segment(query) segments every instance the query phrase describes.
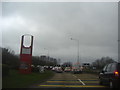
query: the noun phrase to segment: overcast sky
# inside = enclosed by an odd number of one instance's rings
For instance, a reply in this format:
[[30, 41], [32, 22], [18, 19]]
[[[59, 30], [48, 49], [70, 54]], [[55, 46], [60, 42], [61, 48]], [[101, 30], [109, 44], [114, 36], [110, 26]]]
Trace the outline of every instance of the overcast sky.
[[15, 3], [11, 2], [3, 2], [2, 5], [2, 47], [8, 47], [15, 51], [16, 55], [20, 53], [20, 49], [21, 37], [24, 34], [30, 34], [34, 36], [33, 51], [33, 55], [47, 55], [49, 50], [49, 56], [62, 59], [61, 60], [61, 62], [69, 61], [73, 61], [72, 62], [77, 60], [77, 41], [71, 40], [69, 39], [72, 38], [79, 40], [79, 48], [80, 48], [79, 52], [81, 62], [89, 62], [94, 61], [95, 58], [99, 58], [107, 56], [117, 59], [118, 53], [118, 41], [117, 43], [118, 37], [118, 6], [117, 2], [115, 3], [111, 2], [103, 3], [87, 2], [83, 3], [83, 2], [76, 3], [70, 2], [64, 3], [66, 2], [49, 2], [44, 2], [46, 3], [41, 2], [37, 3], [29, 2], [19, 2]]

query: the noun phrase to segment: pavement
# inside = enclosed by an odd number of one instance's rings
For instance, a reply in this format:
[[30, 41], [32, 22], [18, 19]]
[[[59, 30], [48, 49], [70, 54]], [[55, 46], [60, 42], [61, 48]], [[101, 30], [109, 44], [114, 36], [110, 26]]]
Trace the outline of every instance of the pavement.
[[64, 72], [62, 73], [55, 73], [55, 75], [50, 79], [49, 79], [46, 81], [42, 83], [37, 84], [31, 87], [34, 88], [106, 88], [108, 87], [99, 85], [99, 79], [97, 75], [93, 74], [87, 74], [83, 73], [79, 74], [75, 74]]

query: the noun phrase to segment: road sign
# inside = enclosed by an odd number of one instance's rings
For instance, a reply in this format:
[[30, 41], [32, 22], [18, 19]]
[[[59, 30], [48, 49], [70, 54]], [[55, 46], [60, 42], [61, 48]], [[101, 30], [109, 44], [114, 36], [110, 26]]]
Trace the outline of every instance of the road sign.
[[[22, 37], [21, 44], [20, 57], [20, 68], [19, 69], [20, 73], [27, 74], [31, 73], [31, 69], [32, 59], [32, 54], [33, 40], [33, 36], [31, 35], [26, 34], [28, 35], [23, 35]], [[30, 46], [27, 46], [27, 47], [23, 44], [24, 42], [24, 37], [26, 37], [27, 36], [31, 37], [31, 41]]]

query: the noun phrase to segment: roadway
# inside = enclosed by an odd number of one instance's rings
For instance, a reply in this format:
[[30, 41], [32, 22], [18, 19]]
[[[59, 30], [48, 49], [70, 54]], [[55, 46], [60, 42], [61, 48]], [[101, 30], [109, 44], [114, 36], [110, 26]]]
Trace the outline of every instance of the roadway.
[[64, 73], [55, 73], [55, 75], [53, 77], [42, 83], [35, 85], [34, 88], [107, 88], [107, 87], [99, 85], [99, 80], [98, 75], [92, 74], [84, 74], [86, 73], [79, 74], [75, 74], [63, 72]]

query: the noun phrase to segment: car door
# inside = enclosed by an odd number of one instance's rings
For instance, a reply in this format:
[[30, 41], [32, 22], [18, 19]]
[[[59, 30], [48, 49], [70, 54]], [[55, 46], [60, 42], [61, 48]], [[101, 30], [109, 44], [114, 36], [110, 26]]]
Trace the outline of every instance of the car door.
[[113, 64], [108, 64], [107, 69], [106, 67], [106, 72], [104, 74], [104, 79], [106, 84], [108, 84], [112, 73], [111, 72], [111, 65]]
[[104, 84], [106, 81], [106, 77], [105, 73], [108, 65], [104, 66], [104, 67], [100, 74], [100, 79]]
[[110, 74], [110, 79], [114, 78], [115, 74], [114, 76], [114, 73], [117, 69], [117, 63], [113, 63], [111, 66], [110, 72], [109, 76]]

